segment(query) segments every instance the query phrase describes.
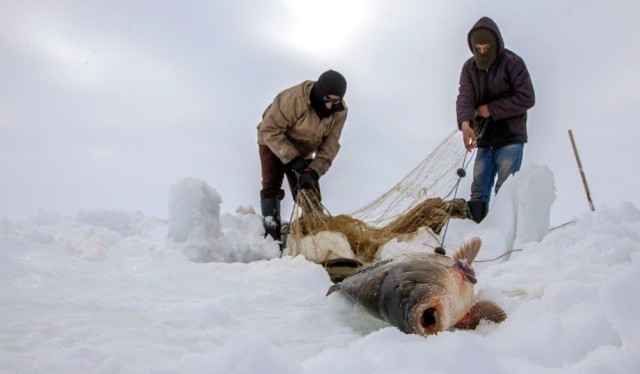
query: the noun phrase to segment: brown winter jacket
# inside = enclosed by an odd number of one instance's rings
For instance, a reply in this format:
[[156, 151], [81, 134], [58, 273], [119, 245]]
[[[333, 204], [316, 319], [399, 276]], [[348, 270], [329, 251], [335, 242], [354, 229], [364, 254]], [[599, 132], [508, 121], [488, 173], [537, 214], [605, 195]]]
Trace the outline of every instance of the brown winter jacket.
[[479, 28], [486, 28], [490, 30], [496, 35], [498, 42], [498, 53], [495, 61], [487, 71], [482, 71], [477, 68], [472, 57], [464, 63], [460, 77], [459, 88], [456, 105], [458, 128], [464, 120], [474, 121], [474, 110], [481, 105], [487, 104], [491, 115], [484, 133], [478, 144], [478, 148], [494, 148], [517, 143], [527, 143], [526, 123], [527, 119], [527, 110], [535, 105], [535, 92], [528, 71], [524, 62], [518, 55], [504, 48], [504, 43], [500, 32], [496, 24], [489, 17], [483, 17], [473, 26], [468, 35], [469, 47], [473, 53], [470, 37], [472, 32]]
[[314, 170], [321, 176], [325, 174], [330, 167], [340, 148], [339, 140], [347, 115], [348, 111], [343, 99], [340, 109], [326, 118], [320, 119], [311, 106], [309, 97], [314, 81], [306, 81], [287, 89], [278, 94], [271, 105], [265, 111], [261, 122], [258, 126], [258, 144], [267, 146], [285, 165], [298, 155], [309, 159], [315, 151], [315, 156], [309, 167]]

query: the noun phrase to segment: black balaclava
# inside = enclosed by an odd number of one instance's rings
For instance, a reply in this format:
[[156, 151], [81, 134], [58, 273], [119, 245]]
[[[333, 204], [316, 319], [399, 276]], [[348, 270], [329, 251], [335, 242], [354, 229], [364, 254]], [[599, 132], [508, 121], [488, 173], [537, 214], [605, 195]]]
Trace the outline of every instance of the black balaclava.
[[339, 73], [332, 70], [328, 70], [320, 75], [320, 76], [313, 86], [309, 98], [313, 109], [320, 118], [324, 118], [329, 116], [334, 112], [344, 110], [344, 106], [342, 104], [334, 105], [329, 109], [327, 109], [323, 100], [323, 97], [329, 95], [337, 95], [343, 100], [347, 84], [345, 78]]
[[[480, 70], [488, 70], [495, 61], [497, 57], [498, 49], [498, 41], [496, 35], [490, 30], [486, 28], [479, 28], [471, 33], [470, 38], [474, 59], [476, 67]], [[480, 54], [475, 48], [475, 44], [489, 44], [490, 46], [489, 50], [484, 54]]]

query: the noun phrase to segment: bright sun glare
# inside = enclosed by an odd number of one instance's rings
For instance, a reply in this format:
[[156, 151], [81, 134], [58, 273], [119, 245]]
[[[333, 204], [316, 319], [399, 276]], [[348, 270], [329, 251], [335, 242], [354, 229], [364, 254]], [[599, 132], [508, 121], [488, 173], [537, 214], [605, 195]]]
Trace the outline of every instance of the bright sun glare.
[[348, 46], [355, 36], [357, 31], [361, 28], [365, 20], [366, 0], [328, 0], [320, 1], [298, 0], [288, 0], [286, 5], [290, 22], [284, 26], [284, 32], [282, 36], [285, 42], [295, 48], [310, 53], [318, 55], [337, 52]]

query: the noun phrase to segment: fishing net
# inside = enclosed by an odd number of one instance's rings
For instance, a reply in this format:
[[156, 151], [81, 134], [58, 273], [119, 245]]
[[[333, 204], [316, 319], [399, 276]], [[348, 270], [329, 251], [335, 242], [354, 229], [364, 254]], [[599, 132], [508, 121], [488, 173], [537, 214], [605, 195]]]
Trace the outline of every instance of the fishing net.
[[[325, 212], [315, 193], [309, 190], [301, 190], [297, 195], [293, 221], [290, 225], [287, 242], [287, 254], [291, 255], [302, 254], [314, 261], [321, 262], [342, 257], [352, 258], [362, 263], [369, 263], [375, 260], [377, 252], [381, 246], [393, 239], [408, 240], [421, 228], [428, 230], [437, 239], [449, 217], [458, 218], [469, 218], [465, 199], [453, 198], [459, 181], [457, 170], [465, 160], [465, 152], [457, 131], [454, 131], [423, 161], [418, 165], [402, 180], [374, 201], [348, 215], [331, 216]], [[320, 251], [321, 242], [328, 238], [319, 234], [327, 232], [337, 233], [346, 239], [352, 254], [335, 244], [331, 251]]]

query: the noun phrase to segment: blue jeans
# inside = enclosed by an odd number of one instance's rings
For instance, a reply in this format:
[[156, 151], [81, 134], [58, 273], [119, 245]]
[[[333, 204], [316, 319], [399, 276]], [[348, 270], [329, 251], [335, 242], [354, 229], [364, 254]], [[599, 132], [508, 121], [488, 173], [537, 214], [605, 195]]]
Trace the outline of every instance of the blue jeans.
[[493, 186], [496, 175], [498, 176], [495, 186], [495, 192], [497, 193], [500, 187], [509, 176], [520, 170], [523, 155], [524, 143], [507, 145], [496, 149], [477, 149], [477, 152], [474, 165], [473, 177], [470, 200], [489, 202], [491, 195], [491, 190]]

